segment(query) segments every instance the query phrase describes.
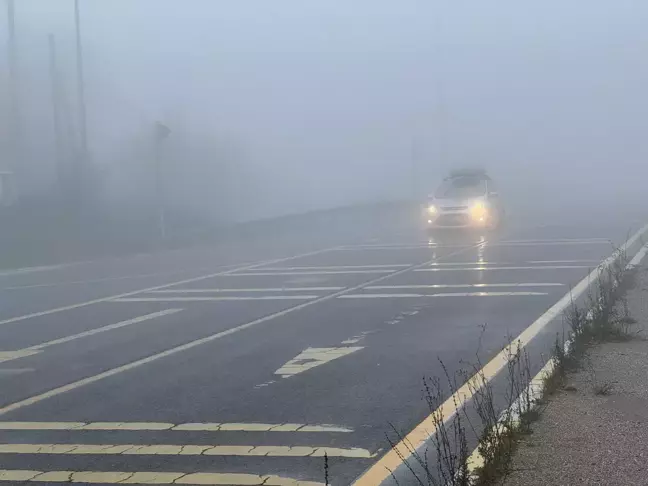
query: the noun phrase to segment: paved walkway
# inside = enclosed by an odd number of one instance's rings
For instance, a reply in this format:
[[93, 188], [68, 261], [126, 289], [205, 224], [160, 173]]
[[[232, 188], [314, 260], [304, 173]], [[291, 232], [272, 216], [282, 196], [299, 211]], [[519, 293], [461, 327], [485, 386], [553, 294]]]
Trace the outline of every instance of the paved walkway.
[[581, 369], [569, 375], [565, 387], [551, 398], [538, 421], [532, 426], [533, 434], [523, 437], [513, 462], [513, 472], [502, 482], [502, 486], [579, 485], [648, 485], [648, 269], [644, 266], [638, 270], [636, 286], [627, 293], [630, 314], [639, 321], [632, 329], [639, 332], [637, 338], [626, 342], [604, 343], [591, 348], [583, 359]]

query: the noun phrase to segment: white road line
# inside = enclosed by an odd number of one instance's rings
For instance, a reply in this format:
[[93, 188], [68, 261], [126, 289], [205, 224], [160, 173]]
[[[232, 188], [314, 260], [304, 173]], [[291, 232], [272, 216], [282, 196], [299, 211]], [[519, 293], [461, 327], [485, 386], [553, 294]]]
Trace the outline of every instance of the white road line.
[[189, 302], [212, 301], [242, 301], [293, 300], [308, 300], [317, 299], [319, 295], [280, 295], [258, 296], [203, 296], [181, 297], [131, 297], [114, 299], [109, 302]]
[[17, 483], [34, 482], [58, 482], [80, 484], [100, 483], [105, 484], [160, 484], [207, 485], [214, 486], [218, 485], [243, 486], [325, 486], [324, 483], [300, 480], [272, 475], [260, 475], [245, 473], [197, 473], [175, 472], [116, 472], [60, 470], [56, 471], [22, 470], [0, 470], [0, 481]]
[[183, 309], [168, 309], [161, 311], [155, 312], [127, 320], [82, 332], [77, 334], [60, 338], [36, 345], [31, 346], [26, 348], [13, 351], [0, 351], [0, 362], [13, 360], [37, 354], [46, 348], [55, 345], [61, 344], [108, 331], [128, 326], [179, 312]]
[[344, 295], [337, 298], [343, 299], [370, 299], [393, 298], [426, 298], [449, 297], [490, 297], [513, 296], [535, 296], [548, 295], [548, 293], [538, 292], [473, 292], [471, 293], [447, 293], [425, 294], [402, 293], [384, 294], [358, 294]]
[[593, 238], [567, 238], [545, 239], [520, 239], [502, 240], [501, 243], [563, 243], [567, 242], [568, 243], [572, 242], [579, 243], [604, 243], [608, 244], [612, 241], [608, 238], [595, 237]]
[[[335, 299], [339, 296], [354, 292], [388, 279], [404, 274], [414, 269], [423, 267], [438, 259], [436, 257], [417, 265], [398, 270], [362, 283], [316, 299], [308, 301], [229, 329], [186, 343], [129, 363], [116, 367], [95, 375], [73, 382], [7, 405], [0, 409], [0, 416], [8, 413], [99, 381], [104, 379], [185, 351], [259, 325], [264, 323], [314, 305], [320, 303]], [[467, 249], [462, 249], [443, 256], [442, 258], [449, 258], [458, 254]], [[147, 290], [157, 290], [172, 285], [158, 287]], [[468, 249], [484, 245], [481, 243]], [[100, 301], [108, 301], [112, 298], [107, 298]], [[133, 295], [140, 292], [126, 294]]]
[[544, 270], [567, 269], [575, 269], [592, 268], [592, 266], [584, 265], [553, 265], [549, 266], [507, 266], [495, 267], [491, 266], [469, 267], [459, 267], [437, 268], [422, 268], [414, 270], [416, 272], [431, 272], [454, 271], [475, 271], [498, 270]]
[[373, 269], [391, 269], [409, 267], [413, 265], [411, 262], [407, 264], [387, 264], [365, 265], [342, 265], [320, 266], [305, 266], [283, 267], [263, 267], [258, 270], [265, 271], [286, 271], [309, 270], [350, 270]]
[[352, 433], [353, 429], [337, 425], [315, 424], [281, 423], [277, 424], [259, 423], [185, 423], [178, 424], [157, 422], [18, 422], [7, 421], [9, 422], [0, 422], [0, 430], [57, 430], [78, 431], [91, 430], [114, 431], [178, 431], [211, 432], [234, 431], [257, 432], [295, 432], [338, 433]]
[[[436, 428], [435, 423], [436, 417], [443, 416], [445, 422], [451, 420], [455, 413], [459, 409], [471, 399], [475, 392], [474, 385], [476, 379], [490, 382], [509, 362], [510, 349], [514, 346], [524, 347], [528, 344], [551, 322], [558, 317], [577, 299], [589, 289], [591, 284], [595, 283], [599, 277], [599, 272], [613, 264], [619, 257], [619, 252], [615, 251], [612, 255], [605, 259], [597, 268], [593, 270], [555, 304], [528, 327], [472, 377], [460, 387], [436, 410], [429, 415], [368, 469], [354, 482], [354, 486], [376, 486], [391, 477], [391, 472], [396, 470], [413, 456], [414, 451], [419, 451], [425, 445]], [[620, 250], [625, 251], [631, 248], [635, 243], [648, 229], [647, 223], [623, 245]]]
[[47, 310], [14, 317], [0, 321], [0, 325], [2, 325], [61, 312], [110, 301], [119, 298], [127, 297], [147, 292], [200, 281], [215, 277], [228, 275], [234, 272], [257, 268], [266, 265], [273, 264], [323, 253], [337, 249], [334, 247], [282, 258], [252, 264], [234, 268], [230, 270], [221, 271], [170, 283], [161, 285], [100, 298]]
[[644, 245], [637, 253], [631, 261], [629, 262], [628, 267], [633, 268], [638, 266], [646, 255], [648, 251], [648, 245]]
[[311, 348], [309, 347], [275, 371], [275, 374], [282, 376], [283, 378], [287, 378], [337, 359], [363, 349], [363, 347], [347, 347], [325, 348]]
[[161, 294], [194, 293], [246, 293], [269, 292], [288, 292], [311, 291], [331, 291], [340, 290], [344, 288], [339, 286], [326, 286], [322, 287], [279, 287], [257, 288], [210, 288], [198, 289], [194, 288], [190, 289], [170, 289], [150, 291], [149, 293]]
[[39, 351], [51, 346], [65, 343], [82, 338], [113, 330], [165, 316], [177, 313], [183, 309], [168, 309], [151, 313], [116, 323], [93, 329], [65, 337], [53, 340], [26, 348], [28, 350], [39, 350]]
[[523, 263], [530, 264], [565, 264], [570, 263], [574, 264], [579, 263], [587, 263], [596, 264], [601, 263], [597, 260], [531, 260], [533, 261], [510, 262], [482, 262], [478, 261], [464, 262], [441, 262], [432, 264], [433, 267], [440, 266], [438, 267], [449, 266], [467, 266], [474, 265], [472, 266], [509, 265], [518, 265]]
[[[182, 271], [157, 273], [133, 275], [114, 277], [109, 277], [85, 280], [65, 281], [61, 281], [49, 283], [27, 285], [6, 287], [0, 288], [1, 291], [27, 289], [49, 287], [55, 287], [69, 285], [81, 285], [111, 281], [128, 280], [134, 279], [176, 275], [195, 272], [195, 270], [186, 270]], [[224, 268], [231, 267], [232, 266], [227, 266]]]
[[366, 270], [334, 270], [328, 271], [324, 270], [308, 271], [266, 272], [233, 273], [226, 275], [230, 277], [255, 276], [276, 276], [299, 275], [323, 275], [338, 274], [342, 275], [347, 274], [387, 274], [392, 272], [394, 270], [380, 269], [370, 269]]
[[365, 288], [368, 290], [380, 290], [413, 289], [431, 289], [454, 288], [490, 288], [511, 287], [515, 288], [520, 287], [557, 287], [566, 285], [561, 283], [480, 283], [478, 284], [440, 284], [418, 285], [397, 285], [369, 286]]
[[266, 445], [262, 446], [244, 445], [200, 445], [174, 444], [170, 445], [162, 444], [145, 445], [141, 444], [28, 444], [20, 443], [18, 444], [0, 444], [0, 454], [43, 454], [66, 455], [139, 455], [198, 456], [287, 457], [305, 457], [322, 458], [326, 453], [328, 457], [347, 458], [370, 458], [374, 455], [368, 450], [360, 448], [321, 447], [301, 446]]

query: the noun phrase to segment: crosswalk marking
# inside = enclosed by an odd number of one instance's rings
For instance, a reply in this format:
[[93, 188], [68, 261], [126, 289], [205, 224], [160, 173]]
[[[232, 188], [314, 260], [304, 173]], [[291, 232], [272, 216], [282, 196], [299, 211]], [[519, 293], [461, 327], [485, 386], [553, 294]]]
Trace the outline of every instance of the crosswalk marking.
[[353, 429], [337, 425], [317, 424], [281, 423], [277, 424], [261, 423], [184, 423], [178, 424], [159, 422], [16, 422], [9, 421], [0, 423], [0, 430], [57, 430], [80, 431], [86, 430], [121, 431], [203, 431], [207, 432], [226, 431], [267, 432], [312, 432], [335, 433], [351, 433]]
[[0, 454], [43, 454], [66, 455], [83, 455], [87, 454], [100, 455], [168, 455], [172, 456], [181, 455], [244, 456], [289, 457], [322, 457], [326, 454], [329, 457], [360, 458], [370, 458], [374, 456], [369, 450], [359, 448], [326, 447], [269, 445], [258, 446], [250, 445], [177, 445], [155, 444], [151, 445], [131, 444], [116, 445], [111, 444], [0, 444]]
[[110, 484], [169, 484], [202, 485], [258, 486], [324, 486], [324, 483], [299, 480], [273, 475], [259, 475], [243, 473], [197, 473], [175, 472], [112, 472], [90, 471], [49, 471], [27, 470], [0, 470], [0, 482], [57, 482], [91, 484], [95, 483]]
[[320, 297], [317, 295], [305, 294], [307, 295], [279, 295], [257, 296], [213, 296], [169, 297], [138, 297], [120, 298], [112, 300], [111, 302], [189, 302], [212, 301], [244, 301], [267, 300], [311, 300]]

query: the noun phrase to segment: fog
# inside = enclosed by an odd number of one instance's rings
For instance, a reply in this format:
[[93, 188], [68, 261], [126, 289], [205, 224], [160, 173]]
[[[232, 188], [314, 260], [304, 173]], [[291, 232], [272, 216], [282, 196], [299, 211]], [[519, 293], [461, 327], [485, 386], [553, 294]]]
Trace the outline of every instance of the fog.
[[[484, 166], [500, 184], [502, 195], [522, 205], [533, 201], [560, 206], [567, 201], [582, 204], [637, 204], [645, 178], [648, 143], [646, 132], [648, 69], [645, 52], [648, 45], [648, 5], [640, 1], [500, 1], [489, 2], [289, 0], [263, 1], [195, 0], [81, 0], [81, 13], [89, 152], [99, 180], [96, 193], [104, 204], [129, 210], [148, 205], [154, 192], [153, 125], [159, 120], [172, 130], [160, 153], [169, 204], [184, 211], [218, 220], [243, 220], [364, 202], [423, 198], [452, 167]], [[22, 155], [18, 172], [21, 197], [48, 192], [56, 179], [56, 169], [47, 34], [55, 34], [69, 145], [76, 143], [74, 2], [70, 0], [17, 0], [15, 8]], [[3, 8], [0, 104], [7, 113], [7, 20]]]

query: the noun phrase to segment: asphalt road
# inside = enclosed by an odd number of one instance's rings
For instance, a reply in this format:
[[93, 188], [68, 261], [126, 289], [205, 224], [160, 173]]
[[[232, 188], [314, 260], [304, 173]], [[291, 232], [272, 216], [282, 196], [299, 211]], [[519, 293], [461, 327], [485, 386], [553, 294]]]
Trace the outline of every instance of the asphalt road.
[[[447, 233], [430, 236], [396, 211], [373, 226], [351, 219], [284, 233], [231, 241], [226, 244], [148, 255], [0, 273], [0, 480], [13, 484], [29, 481], [53, 484], [81, 483], [124, 484], [303, 484], [314, 483], [351, 484], [390, 447], [386, 436], [393, 428], [407, 434], [430, 413], [422, 396], [422, 376], [442, 376], [440, 359], [452, 373], [478, 354], [485, 360], [499, 352], [511, 336], [519, 334], [623, 242], [639, 222], [621, 219], [583, 224], [511, 223], [499, 233]], [[544, 333], [545, 353], [556, 329]]]

